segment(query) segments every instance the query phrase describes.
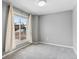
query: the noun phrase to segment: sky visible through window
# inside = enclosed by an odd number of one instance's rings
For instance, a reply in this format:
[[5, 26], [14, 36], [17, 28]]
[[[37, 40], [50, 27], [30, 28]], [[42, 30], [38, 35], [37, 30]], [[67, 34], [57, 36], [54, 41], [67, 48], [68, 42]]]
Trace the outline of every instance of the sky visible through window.
[[15, 15], [13, 17], [14, 23], [18, 25], [21, 24], [27, 24], [28, 20], [27, 18]]

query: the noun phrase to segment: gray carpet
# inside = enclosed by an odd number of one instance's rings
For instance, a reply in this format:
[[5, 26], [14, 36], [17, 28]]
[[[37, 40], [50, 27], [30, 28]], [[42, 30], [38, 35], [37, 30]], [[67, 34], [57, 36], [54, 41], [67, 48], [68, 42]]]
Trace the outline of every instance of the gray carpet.
[[73, 50], [69, 48], [67, 48], [55, 46], [43, 44], [38, 44], [36, 45], [31, 45], [25, 48], [20, 50], [21, 51], [17, 51], [17, 52], [10, 55], [4, 58], [5, 59], [77, 59], [75, 54]]

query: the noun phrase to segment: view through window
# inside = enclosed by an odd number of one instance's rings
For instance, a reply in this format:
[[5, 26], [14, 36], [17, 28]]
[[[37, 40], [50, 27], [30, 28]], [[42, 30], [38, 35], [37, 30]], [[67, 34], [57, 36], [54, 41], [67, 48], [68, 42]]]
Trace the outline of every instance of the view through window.
[[27, 38], [26, 37], [27, 33], [26, 33], [28, 21], [28, 18], [27, 17], [23, 17], [18, 15], [14, 15], [13, 17], [15, 30], [15, 36], [16, 46], [25, 42], [26, 42]]

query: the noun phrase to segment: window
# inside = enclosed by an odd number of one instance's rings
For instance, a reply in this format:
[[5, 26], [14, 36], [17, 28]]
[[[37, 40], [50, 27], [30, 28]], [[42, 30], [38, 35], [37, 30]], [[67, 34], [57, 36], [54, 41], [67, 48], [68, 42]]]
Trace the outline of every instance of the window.
[[24, 17], [17, 14], [16, 13], [13, 17], [14, 22], [15, 34], [15, 38], [16, 46], [23, 43], [27, 41], [27, 35], [26, 37], [27, 33], [26, 31], [27, 29], [28, 21], [28, 17]]
[[10, 51], [19, 47], [21, 47], [26, 44], [32, 43], [32, 27], [31, 20], [32, 16], [30, 13], [29, 15], [24, 12], [22, 12], [18, 10], [12, 10], [10, 5], [8, 16], [7, 24], [6, 37], [5, 48], [5, 52], [6, 52]]

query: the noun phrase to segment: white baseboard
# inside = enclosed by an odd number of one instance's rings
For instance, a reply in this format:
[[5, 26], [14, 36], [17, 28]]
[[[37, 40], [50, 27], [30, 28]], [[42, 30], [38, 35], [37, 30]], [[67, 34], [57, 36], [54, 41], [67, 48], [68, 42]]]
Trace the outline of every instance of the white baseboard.
[[50, 43], [40, 42], [38, 42], [44, 44], [53, 45], [63, 47], [69, 48], [73, 49], [74, 52], [77, 56], [77, 50], [72, 46], [62, 45]]
[[34, 44], [38, 44], [40, 42], [31, 42]]
[[38, 43], [46, 44], [58, 46], [63, 47], [69, 48], [73, 48], [73, 46], [62, 45], [50, 43], [40, 42]]
[[74, 52], [77, 56], [77, 52], [76, 49], [72, 46], [62, 45], [50, 43], [40, 42], [33, 42], [33, 44], [38, 44], [39, 43], [51, 45], [63, 47], [69, 48], [73, 49]]

